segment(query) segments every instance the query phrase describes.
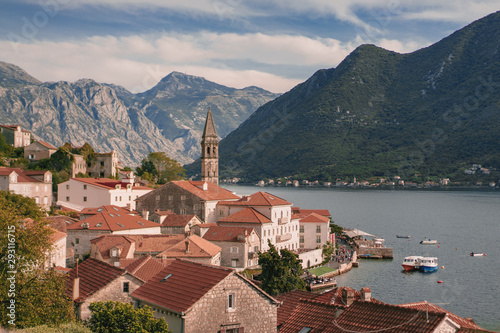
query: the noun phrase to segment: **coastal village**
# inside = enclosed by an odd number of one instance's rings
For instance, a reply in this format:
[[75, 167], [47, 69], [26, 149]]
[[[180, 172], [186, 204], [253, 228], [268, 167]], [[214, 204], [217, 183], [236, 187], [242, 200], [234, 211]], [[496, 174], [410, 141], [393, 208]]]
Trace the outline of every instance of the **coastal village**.
[[[259, 191], [243, 196], [219, 186], [219, 143], [212, 114], [209, 109], [201, 142], [201, 180], [174, 180], [156, 188], [151, 187], [131, 171], [124, 170], [115, 152], [97, 153], [91, 164], [75, 153], [69, 180], [57, 184], [57, 198], [53, 194], [52, 172], [45, 170], [27, 170], [16, 167], [0, 167], [0, 190], [31, 197], [43, 209], [54, 213], [45, 217], [47, 226], [53, 229], [52, 240], [53, 246], [43, 267], [65, 275], [65, 294], [73, 303], [77, 319], [85, 321], [91, 317], [90, 304], [99, 301], [115, 301], [132, 304], [134, 308], [151, 307], [155, 318], [164, 318], [170, 330], [175, 333], [206, 332], [281, 332], [285, 333], [330, 332], [491, 332], [481, 328], [470, 318], [461, 317], [429, 302], [388, 304], [379, 300], [383, 295], [373, 295], [369, 285], [358, 290], [337, 284], [335, 276], [359, 265], [358, 257], [375, 256], [392, 259], [392, 249], [384, 246], [382, 240], [365, 240], [365, 236], [373, 236], [356, 229], [337, 234], [332, 231], [332, 213], [327, 209], [312, 209], [300, 207], [267, 191]], [[272, 248], [279, 250], [288, 250], [300, 260], [307, 289], [272, 295], [261, 288], [261, 282], [252, 273], [260, 271], [259, 255]], [[24, 147], [24, 157], [31, 162], [48, 158], [58, 150], [49, 143], [33, 140], [31, 133], [16, 125], [0, 125], [1, 133], [13, 147]], [[369, 182], [343, 182], [323, 184], [287, 179], [280, 186], [370, 186]], [[395, 176], [391, 179], [379, 179], [379, 186], [414, 186]], [[477, 164], [467, 172], [490, 172]], [[260, 181], [259, 186], [278, 185], [277, 180]], [[438, 183], [423, 186], [449, 185], [450, 179], [440, 179]], [[325, 251], [328, 247], [335, 249], [329, 257]], [[238, 182], [235, 178], [224, 182]]]

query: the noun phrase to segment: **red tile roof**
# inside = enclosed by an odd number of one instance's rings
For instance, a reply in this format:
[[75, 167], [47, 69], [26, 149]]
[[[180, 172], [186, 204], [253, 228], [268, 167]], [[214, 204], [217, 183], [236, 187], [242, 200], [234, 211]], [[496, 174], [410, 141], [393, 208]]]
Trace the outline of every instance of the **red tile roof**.
[[315, 213], [310, 213], [312, 214], [307, 215], [299, 220], [299, 223], [329, 223], [330, 221], [330, 219], [328, 218]]
[[481, 329], [481, 327], [476, 324], [472, 319], [468, 319], [460, 317], [438, 306], [433, 304], [426, 301], [411, 303], [400, 304], [399, 306], [407, 308], [417, 309], [423, 311], [429, 311], [448, 314], [448, 315], [454, 322], [458, 323], [461, 327], [473, 329]]
[[342, 333], [346, 330], [357, 331], [369, 331], [382, 330], [389, 333], [432, 333], [445, 318], [446, 314], [442, 313], [428, 312], [382, 303], [357, 301], [343, 311], [337, 320], [324, 330], [325, 333]]
[[53, 234], [51, 236], [51, 242], [53, 243], [67, 236], [67, 234], [56, 229], [51, 227], [48, 227], [53, 230]]
[[38, 142], [47, 148], [52, 149], [53, 149], [57, 150], [58, 149], [54, 146], [50, 144], [43, 141], [38, 140], [37, 142]]
[[142, 286], [136, 289], [131, 295], [132, 297], [178, 313], [186, 312], [209, 291], [213, 288], [228, 276], [234, 273], [232, 269], [209, 265], [196, 263], [184, 260], [176, 260]]
[[65, 294], [72, 298], [73, 294], [73, 282], [78, 273], [78, 277], [80, 278], [79, 285], [79, 294], [81, 296], [74, 301], [78, 302], [82, 302], [87, 298], [110, 283], [118, 277], [127, 273], [124, 269], [113, 266], [101, 261], [92, 258], [88, 258], [79, 265], [71, 270], [66, 277]]
[[[179, 187], [180, 187], [205, 201], [228, 200], [241, 198], [234, 194], [230, 191], [210, 182], [196, 181], [171, 181], [170, 183], [174, 184]], [[205, 183], [208, 190], [202, 190]], [[163, 186], [169, 185], [168, 183]]]
[[164, 269], [166, 265], [165, 265], [160, 261], [148, 255], [138, 258], [123, 268], [136, 277], [146, 282], [147, 281]]
[[57, 216], [49, 216], [44, 218], [47, 223], [52, 227], [55, 229], [65, 233], [67, 232], [67, 226], [79, 221], [63, 215], [59, 215]]
[[158, 210], [153, 213], [154, 214], [161, 216], [164, 216], [172, 214], [174, 214], [174, 212], [170, 210], [164, 211], [163, 211]]
[[246, 227], [230, 227], [218, 226], [214, 226], [209, 228], [203, 237], [205, 240], [212, 241], [238, 242], [242, 242], [242, 243], [246, 242], [246, 237], [250, 235], [254, 229]]
[[10, 129], [14, 131], [17, 131], [17, 128], [18, 126], [21, 127], [21, 132], [30, 133], [32, 132], [29, 131], [24, 129], [19, 125], [8, 125], [0, 124], [0, 127], [2, 127]]
[[164, 227], [186, 227], [190, 221], [194, 218], [196, 218], [196, 215], [184, 215], [170, 214], [168, 215], [167, 215], [163, 222], [160, 224]]
[[[196, 235], [192, 235], [187, 237], [182, 241], [169, 248], [157, 255], [158, 258], [166, 257], [169, 258], [175, 257], [173, 258], [210, 258], [215, 256], [221, 252], [221, 248], [218, 246]], [[186, 251], [186, 242], [188, 242], [188, 247], [189, 251]]]
[[18, 175], [17, 180], [18, 183], [25, 182], [30, 182], [43, 183], [43, 181], [37, 179], [30, 176], [37, 175], [42, 175], [49, 171], [45, 171], [25, 170], [18, 168], [12, 168], [0, 167], [0, 175], [3, 176], [8, 176], [14, 172]]
[[[160, 228], [159, 224], [142, 218], [138, 216], [132, 216], [127, 214], [123, 215], [115, 212], [115, 213], [100, 212], [96, 214], [78, 222], [68, 226], [67, 230], [81, 230], [86, 229], [93, 230], [112, 231], [117, 231], [149, 228], [156, 227]], [[84, 226], [88, 226], [88, 228], [84, 228]]]
[[301, 216], [302, 217], [309, 215], [312, 213], [315, 213], [322, 216], [327, 217], [331, 217], [331, 213], [326, 209], [302, 209], [299, 207], [292, 207], [292, 214], [297, 214]]
[[231, 223], [237, 222], [238, 223], [254, 223], [256, 224], [271, 223], [272, 221], [264, 215], [253, 208], [249, 207], [242, 210], [219, 220], [218, 223], [230, 222]]
[[[354, 300], [361, 300], [361, 292], [352, 288], [348, 287], [337, 287], [329, 291], [323, 293], [315, 297], [314, 300], [320, 302], [334, 305], [338, 307], [343, 308], [347, 307], [347, 305], [343, 299], [343, 292], [344, 290], [352, 292], [354, 296]], [[372, 297], [370, 302], [374, 302], [383, 303], [378, 300]]]
[[103, 259], [110, 258], [110, 249], [115, 247], [121, 249], [119, 257], [122, 258], [126, 258], [130, 251], [131, 246], [135, 241], [127, 235], [102, 235], [98, 237], [91, 240], [91, 244], [95, 244], [101, 255]]
[[297, 290], [292, 291], [275, 296], [275, 299], [282, 303], [278, 309], [277, 314], [277, 323], [278, 327], [283, 324], [284, 324], [298, 304], [301, 299], [306, 299], [312, 299], [318, 296], [317, 295], [307, 291]]
[[[127, 185], [129, 185], [129, 183], [122, 182], [118, 180], [107, 178], [70, 178], [72, 179], [81, 182], [107, 189], [115, 189], [116, 185], [121, 185], [121, 189], [126, 189]], [[152, 190], [154, 189], [144, 186], [136, 186], [135, 183], [131, 190]]]
[[275, 206], [288, 205], [292, 205], [291, 203], [285, 200], [274, 195], [270, 194], [266, 192], [258, 192], [248, 196], [242, 197], [241, 199], [234, 201], [227, 201], [219, 202], [218, 205], [233, 206]]
[[118, 213], [119, 214], [125, 214], [129, 215], [134, 213], [124, 207], [120, 207], [113, 205], [106, 205], [102, 206], [93, 208], [85, 208], [80, 211], [81, 214], [88, 215], [94, 215], [101, 212], [105, 212], [114, 214]]
[[461, 327], [456, 333], [499, 333], [497, 332], [481, 329], [474, 329]]

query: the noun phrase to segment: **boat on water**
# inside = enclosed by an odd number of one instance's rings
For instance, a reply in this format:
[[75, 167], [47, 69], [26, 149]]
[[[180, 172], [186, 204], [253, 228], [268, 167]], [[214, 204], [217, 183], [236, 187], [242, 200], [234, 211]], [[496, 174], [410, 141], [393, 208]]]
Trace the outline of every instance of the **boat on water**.
[[404, 258], [402, 265], [405, 271], [411, 271], [416, 270], [420, 267], [418, 265], [420, 260], [424, 257], [422, 256], [409, 256]]
[[426, 239], [428, 240], [424, 240], [420, 241], [420, 244], [429, 245], [433, 245], [437, 243], [437, 240]]
[[486, 254], [484, 253], [478, 253], [472, 252], [471, 251], [470, 256], [486, 256]]
[[438, 258], [436, 257], [423, 257], [423, 258], [419, 260], [418, 267], [419, 265], [419, 270], [423, 272], [433, 272], [437, 271], [438, 267]]
[[409, 234], [408, 236], [399, 235], [396, 235], [397, 238], [402, 238], [409, 239], [410, 238]]

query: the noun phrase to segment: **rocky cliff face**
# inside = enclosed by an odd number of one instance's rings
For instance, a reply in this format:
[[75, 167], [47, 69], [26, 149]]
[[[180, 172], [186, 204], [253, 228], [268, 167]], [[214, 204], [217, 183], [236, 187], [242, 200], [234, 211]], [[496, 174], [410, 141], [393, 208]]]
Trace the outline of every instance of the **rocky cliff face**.
[[190, 162], [199, 155], [199, 143], [208, 107], [211, 107], [218, 126], [219, 135], [223, 137], [236, 127], [261, 105], [277, 95], [257, 88], [234, 89], [218, 85], [202, 78], [173, 73], [162, 80], [157, 86], [142, 94], [134, 94], [119, 86], [103, 84], [87, 79], [79, 80], [73, 83], [65, 82], [50, 82], [42, 83], [28, 74], [17, 66], [0, 62], [0, 124], [18, 124], [31, 131], [37, 137], [56, 146], [69, 142], [77, 146], [87, 142], [97, 151], [106, 152], [115, 149], [124, 165], [136, 166], [150, 151], [164, 151], [171, 157], [183, 163]]

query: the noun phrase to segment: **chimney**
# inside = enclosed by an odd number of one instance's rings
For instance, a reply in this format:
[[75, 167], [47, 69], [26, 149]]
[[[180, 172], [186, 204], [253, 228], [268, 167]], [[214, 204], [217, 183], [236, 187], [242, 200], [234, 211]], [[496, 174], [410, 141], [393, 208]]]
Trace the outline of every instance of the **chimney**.
[[72, 296], [73, 301], [79, 298], [79, 284], [80, 278], [78, 277], [76, 277], [73, 282], [73, 298]]
[[207, 191], [208, 189], [208, 183], [206, 182], [203, 183], [203, 189], [202, 187], [203, 191]]
[[351, 288], [344, 288], [342, 291], [342, 299], [344, 303], [346, 306], [350, 306], [353, 303], [354, 299], [354, 290]]
[[185, 253], [188, 254], [189, 254], [189, 241], [187, 238], [185, 241]]
[[143, 209], [142, 213], [142, 217], [147, 220], [148, 220], [149, 216], [149, 211], [145, 209]]
[[361, 300], [366, 301], [371, 301], [371, 289], [369, 287], [365, 287], [363, 288], [362, 288], [360, 292], [361, 292]]

